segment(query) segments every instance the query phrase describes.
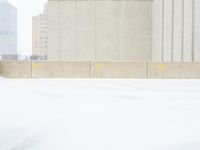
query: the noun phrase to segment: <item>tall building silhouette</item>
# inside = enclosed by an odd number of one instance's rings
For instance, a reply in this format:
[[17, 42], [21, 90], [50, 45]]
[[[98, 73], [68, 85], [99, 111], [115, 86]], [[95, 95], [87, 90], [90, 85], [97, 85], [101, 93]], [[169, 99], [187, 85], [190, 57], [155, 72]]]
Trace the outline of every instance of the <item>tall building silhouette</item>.
[[47, 55], [48, 44], [47, 29], [47, 4], [45, 4], [44, 12], [36, 16], [33, 16], [32, 21], [32, 53], [33, 57], [41, 57], [45, 58]]
[[16, 55], [17, 53], [17, 9], [12, 5], [5, 0], [0, 0], [0, 55]]

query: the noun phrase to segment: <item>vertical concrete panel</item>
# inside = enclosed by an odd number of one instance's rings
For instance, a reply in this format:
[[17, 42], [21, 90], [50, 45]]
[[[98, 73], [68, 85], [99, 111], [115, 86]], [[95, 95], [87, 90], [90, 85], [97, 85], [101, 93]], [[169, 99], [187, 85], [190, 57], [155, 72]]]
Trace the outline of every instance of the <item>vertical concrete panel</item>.
[[164, 12], [164, 61], [169, 62], [171, 61], [172, 53], [172, 0], [164, 0], [164, 7], [165, 5]]
[[95, 1], [91, 0], [87, 1], [77, 0], [79, 1], [63, 0], [58, 0], [54, 1], [49, 1], [49, 54], [49, 58], [56, 59], [65, 60], [111, 60], [127, 60], [151, 60], [152, 40], [152, 1], [137, 1], [133, 0], [129, 1], [125, 0], [121, 1]]
[[96, 1], [96, 60], [117, 60], [118, 58], [118, 19], [119, 17], [118, 12], [119, 8], [118, 7], [118, 1]]
[[185, 0], [184, 7], [184, 43], [183, 56], [183, 60], [186, 62], [190, 62], [192, 59], [192, 26], [193, 28], [192, 23], [192, 0]]
[[173, 61], [178, 62], [182, 61], [181, 60], [182, 52], [182, 0], [174, 0], [174, 31], [173, 46], [174, 44], [173, 49]]
[[77, 48], [77, 59], [80, 60], [95, 60], [95, 1], [78, 1], [77, 6], [77, 26], [76, 30], [77, 28], [76, 34], [77, 32], [77, 42], [76, 40]]
[[194, 4], [195, 8], [195, 19], [194, 24], [195, 22], [194, 29], [194, 61], [199, 62], [200, 62], [200, 0], [195, 0], [195, 6]]
[[63, 60], [75, 60], [76, 58], [76, 6], [77, 2], [75, 1], [60, 1], [60, 59]]
[[153, 5], [153, 40], [152, 44], [153, 42], [152, 55], [152, 61], [161, 61], [162, 59], [162, 43], [163, 45], [162, 40], [162, 18], [163, 20], [162, 15], [162, 0], [154, 0]]
[[53, 1], [49, 1], [48, 4], [48, 32], [49, 30], [48, 35], [48, 59], [50, 60], [54, 60], [59, 59], [59, 31], [60, 33], [59, 28], [60, 28], [59, 23], [60, 18], [59, 17], [60, 12], [59, 11], [59, 2]]
[[120, 7], [120, 15], [119, 36], [120, 34], [119, 43], [119, 47], [121, 59], [126, 60], [138, 60], [142, 61], [147, 60], [151, 60], [152, 46], [152, 6], [151, 8], [152, 2], [148, 1], [122, 1]]
[[135, 34], [133, 23], [134, 25], [134, 8], [133, 10], [134, 5], [133, 1], [121, 1], [119, 17], [119, 45], [120, 59], [123, 60], [131, 60], [135, 57], [135, 53], [134, 42], [133, 42], [135, 39], [134, 32]]

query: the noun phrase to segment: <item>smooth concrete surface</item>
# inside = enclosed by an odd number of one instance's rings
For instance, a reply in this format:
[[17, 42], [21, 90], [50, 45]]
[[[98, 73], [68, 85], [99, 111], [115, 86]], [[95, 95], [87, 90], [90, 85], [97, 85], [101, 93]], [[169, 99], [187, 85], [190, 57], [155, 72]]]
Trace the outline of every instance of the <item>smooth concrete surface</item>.
[[199, 10], [200, 6], [200, 0], [195, 0], [195, 6], [194, 4], [195, 9], [195, 13], [194, 11], [195, 15], [194, 30], [194, 61], [196, 62], [200, 62], [200, 8]]
[[173, 10], [172, 12], [172, 0], [164, 0], [164, 4], [165, 8], [163, 13], [164, 19], [163, 17], [164, 25], [163, 23], [164, 27], [163, 44], [163, 61], [165, 61], [170, 62], [172, 59], [172, 45], [173, 47], [172, 42], [172, 18], [171, 18]]
[[[77, 59], [82, 60], [89, 60], [94, 61], [95, 59], [95, 19], [95, 1], [79, 1], [79, 3], [77, 3], [77, 15], [76, 15], [78, 19], [76, 20], [77, 22], [76, 32], [77, 46], [76, 48], [78, 52], [77, 55]], [[87, 35], [87, 39], [86, 37], [85, 35]]]
[[163, 4], [161, 0], [154, 0], [153, 5], [153, 32], [152, 49], [152, 60], [156, 61], [161, 62], [163, 58], [162, 59], [163, 51], [163, 10], [162, 6]]
[[150, 1], [120, 1], [119, 22], [119, 60], [124, 61], [122, 60], [131, 61], [150, 61], [152, 58], [152, 2]]
[[[59, 4], [59, 22], [49, 22], [48, 26], [54, 26], [54, 25], [59, 23], [60, 22], [59, 26], [59, 30], [53, 32], [58, 32], [59, 36], [59, 49], [54, 49], [54, 51], [59, 51], [60, 53], [59, 59], [62, 60], [75, 60], [76, 56], [76, 22], [77, 16], [76, 12], [77, 2], [75, 1], [60, 1]], [[52, 11], [52, 9], [48, 10], [51, 11]], [[51, 16], [48, 17], [51, 18]], [[48, 56], [51, 57], [51, 55]], [[49, 32], [51, 32], [50, 30]], [[50, 36], [49, 38], [51, 38]]]
[[54, 61], [47, 61], [49, 62], [43, 61], [33, 61], [32, 64], [32, 78], [89, 78], [90, 76], [90, 67], [89, 69], [90, 63], [88, 62], [72, 62], [62, 61], [58, 62]]
[[174, 3], [174, 23], [173, 27], [174, 25], [173, 42], [173, 61], [178, 62], [180, 62], [182, 59], [182, 40], [183, 32], [182, 34], [183, 29], [182, 22], [183, 21], [182, 14], [182, 7], [179, 6], [182, 6], [182, 2], [184, 1], [180, 0], [175, 0]]
[[118, 60], [119, 42], [119, 17], [119, 2], [111, 1], [96, 1], [96, 60]]
[[174, 63], [161, 63], [152, 62], [148, 63], [148, 78], [153, 79], [200, 79], [200, 63], [178, 63], [180, 62]]
[[[54, 26], [48, 25], [48, 50], [47, 52], [48, 56], [49, 57], [52, 59], [55, 59], [60, 57], [59, 46], [60, 48], [60, 36], [58, 30], [59, 32], [60, 25], [59, 20], [60, 22], [59, 15], [60, 17], [59, 12], [59, 10], [60, 4], [55, 1], [50, 2], [52, 3], [48, 3], [48, 10], [54, 10], [54, 12], [50, 11], [48, 11], [48, 16], [52, 16], [53, 17], [48, 17], [48, 23], [49, 25], [49, 22], [57, 22], [57, 24], [52, 25]], [[57, 51], [53, 50], [56, 49]], [[52, 32], [49, 32], [50, 31]], [[52, 38], [49, 38], [50, 37]]]
[[199, 0], [154, 0], [153, 5], [153, 38], [152, 61], [177, 62], [194, 62], [192, 61], [200, 62], [200, 27], [199, 29], [200, 23], [200, 4]]
[[193, 15], [192, 17], [193, 13], [192, 15], [193, 6], [192, 1], [194, 0], [185, 0], [184, 3], [184, 34], [183, 38], [184, 36], [183, 45], [183, 61], [188, 62], [192, 61], [193, 57], [192, 59], [193, 55], [192, 57], [193, 45], [194, 43], [193, 42], [192, 35], [193, 37], [192, 33], [193, 27]]
[[104, 0], [106, 1], [98, 0], [49, 0], [48, 3], [48, 23], [49, 31], [48, 35], [49, 45], [48, 60], [67, 60], [90, 61], [150, 61], [152, 52], [152, 4], [153, 0]]
[[147, 78], [147, 63], [145, 62], [92, 62], [91, 65], [91, 77], [94, 78]]
[[84, 62], [72, 61], [0, 61], [0, 76], [11, 78], [122, 78], [126, 79], [131, 78], [138, 78], [161, 79], [200, 79], [200, 63], [177, 63], [147, 62], [96, 62], [82, 61]]
[[30, 78], [32, 77], [31, 72], [31, 62], [29, 61], [0, 61], [0, 76], [10, 78]]

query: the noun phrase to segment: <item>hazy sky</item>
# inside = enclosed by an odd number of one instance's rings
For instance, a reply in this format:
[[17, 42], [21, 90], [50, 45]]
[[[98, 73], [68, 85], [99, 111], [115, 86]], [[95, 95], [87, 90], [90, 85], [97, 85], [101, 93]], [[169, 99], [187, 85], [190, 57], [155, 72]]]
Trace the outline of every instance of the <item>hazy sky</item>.
[[43, 13], [44, 5], [47, 1], [48, 0], [6, 0], [9, 2], [17, 8], [18, 12], [18, 53], [21, 54], [30, 54], [32, 49], [32, 16], [40, 14], [42, 11]]

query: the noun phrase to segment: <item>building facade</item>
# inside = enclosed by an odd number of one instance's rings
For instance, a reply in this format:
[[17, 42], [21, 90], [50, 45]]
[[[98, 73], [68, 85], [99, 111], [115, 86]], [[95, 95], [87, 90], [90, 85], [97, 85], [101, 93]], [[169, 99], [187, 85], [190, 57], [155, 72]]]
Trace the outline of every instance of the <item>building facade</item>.
[[77, 0], [48, 0], [48, 38], [49, 42], [48, 47], [48, 58], [51, 60], [81, 60], [114, 61], [136, 61], [141, 60], [146, 61], [151, 60], [152, 56], [152, 0]]
[[0, 55], [17, 55], [17, 9], [5, 0], [0, 0]]
[[49, 31], [48, 35], [49, 39], [49, 47], [48, 51], [49, 59], [86, 60], [97, 60], [120, 61], [143, 61], [176, 62], [200, 62], [200, 0], [103, 0], [49, 0], [49, 18], [48, 23], [49, 27]]
[[200, 0], [154, 0], [153, 5], [153, 42], [152, 61], [164, 61], [171, 62], [169, 61], [179, 62], [183, 62], [200, 61]]
[[33, 57], [40, 57], [45, 58], [47, 55], [48, 44], [47, 29], [47, 5], [46, 3], [43, 13], [37, 16], [33, 16], [32, 21], [32, 53]]

